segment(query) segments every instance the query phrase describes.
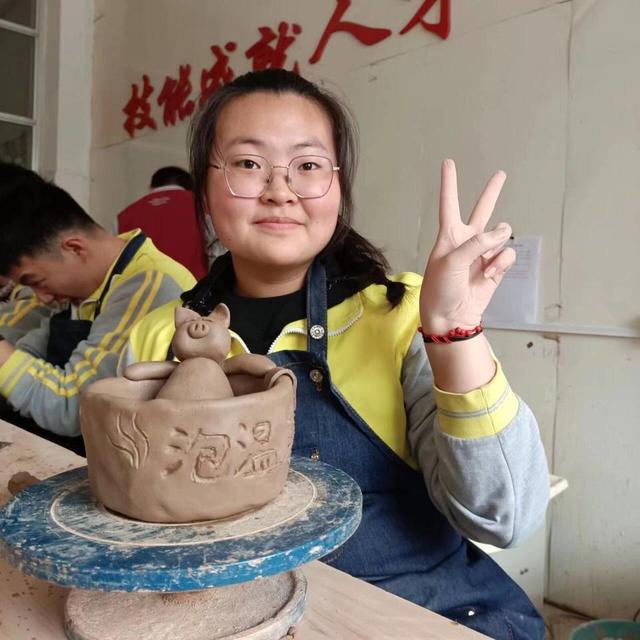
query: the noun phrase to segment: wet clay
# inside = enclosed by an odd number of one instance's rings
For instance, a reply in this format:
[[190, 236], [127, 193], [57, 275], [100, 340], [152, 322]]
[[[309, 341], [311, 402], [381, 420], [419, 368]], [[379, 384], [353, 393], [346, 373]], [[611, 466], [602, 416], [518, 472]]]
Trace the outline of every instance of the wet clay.
[[83, 392], [80, 407], [81, 428], [85, 442], [92, 492], [107, 508], [135, 519], [153, 522], [176, 523], [225, 518], [262, 506], [278, 495], [286, 482], [294, 433], [295, 377], [291, 371], [277, 367], [265, 356], [246, 354], [226, 359], [230, 346], [229, 309], [220, 304], [207, 318], [187, 309], [176, 308], [176, 332], [171, 348], [180, 362], [145, 362], [132, 365], [126, 369], [124, 377], [103, 379], [92, 384]]
[[8, 482], [8, 490], [14, 497], [16, 494], [32, 485], [41, 481], [41, 479], [34, 476], [28, 472], [24, 471], [20, 471], [12, 475]]

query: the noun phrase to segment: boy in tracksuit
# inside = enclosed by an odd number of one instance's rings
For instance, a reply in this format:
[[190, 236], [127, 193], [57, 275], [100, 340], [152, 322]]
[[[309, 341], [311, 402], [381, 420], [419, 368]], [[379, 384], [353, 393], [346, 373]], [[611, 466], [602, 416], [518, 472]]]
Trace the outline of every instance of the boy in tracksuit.
[[[1, 416], [42, 435], [82, 453], [78, 410], [80, 392], [94, 380], [115, 375], [119, 355], [135, 322], [155, 308], [174, 298], [196, 282], [188, 270], [162, 253], [138, 229], [116, 237], [96, 224], [68, 193], [31, 172], [0, 164], [0, 275], [31, 288], [42, 304], [69, 303], [66, 309], [55, 314], [12, 344], [0, 328], [0, 395], [7, 401]], [[30, 417], [36, 425], [25, 425], [21, 416]]]

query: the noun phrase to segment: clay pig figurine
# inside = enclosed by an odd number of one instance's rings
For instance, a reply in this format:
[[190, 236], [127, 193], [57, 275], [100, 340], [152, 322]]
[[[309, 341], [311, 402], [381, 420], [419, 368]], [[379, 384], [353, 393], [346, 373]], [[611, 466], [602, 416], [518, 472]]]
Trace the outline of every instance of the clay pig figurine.
[[175, 310], [176, 330], [171, 349], [179, 361], [137, 363], [126, 368], [123, 378], [103, 379], [88, 386], [81, 399], [81, 425], [86, 447], [90, 482], [93, 493], [107, 508], [136, 519], [155, 522], [178, 523], [231, 517], [266, 504], [280, 493], [286, 482], [294, 433], [295, 377], [291, 371], [277, 367], [266, 356], [247, 354], [227, 358], [231, 342], [229, 331], [230, 315], [227, 307], [220, 303], [207, 318], [181, 306]]

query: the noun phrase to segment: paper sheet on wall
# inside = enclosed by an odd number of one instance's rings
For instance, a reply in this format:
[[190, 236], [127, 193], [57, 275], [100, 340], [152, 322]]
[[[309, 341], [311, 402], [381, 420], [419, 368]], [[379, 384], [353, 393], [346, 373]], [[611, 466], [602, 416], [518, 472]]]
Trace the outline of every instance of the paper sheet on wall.
[[506, 274], [494, 295], [483, 317], [485, 324], [495, 323], [524, 324], [536, 323], [538, 316], [538, 298], [540, 261], [542, 240], [542, 236], [519, 236], [510, 240], [506, 245], [513, 247], [517, 255], [516, 262]]

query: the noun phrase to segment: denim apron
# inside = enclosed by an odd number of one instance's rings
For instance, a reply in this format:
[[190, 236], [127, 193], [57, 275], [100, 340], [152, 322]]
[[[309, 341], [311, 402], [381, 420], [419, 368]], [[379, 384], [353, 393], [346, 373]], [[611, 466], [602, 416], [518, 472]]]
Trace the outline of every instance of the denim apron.
[[[292, 370], [297, 378], [296, 426], [292, 454], [320, 460], [343, 470], [358, 482], [363, 494], [363, 516], [359, 528], [347, 542], [323, 560], [327, 564], [498, 640], [543, 640], [545, 631], [543, 620], [525, 594], [493, 560], [457, 532], [431, 502], [421, 473], [412, 469], [380, 439], [333, 386], [327, 360], [327, 285], [324, 265], [316, 259], [307, 275], [307, 351], [278, 351], [267, 355], [274, 363]], [[210, 312], [213, 301], [206, 301], [206, 287], [199, 287], [195, 297], [182, 297], [185, 303], [204, 315]], [[166, 359], [174, 358], [170, 347]]]
[[320, 460], [343, 470], [357, 481], [363, 493], [363, 517], [359, 529], [346, 543], [324, 561], [334, 567], [496, 639], [513, 640], [541, 640], [545, 637], [543, 620], [522, 590], [485, 554], [455, 531], [430, 500], [422, 475], [407, 465], [378, 437], [332, 385], [327, 360], [327, 310], [326, 277], [323, 265], [316, 259], [307, 277], [308, 351], [282, 351], [268, 354], [275, 364], [290, 368], [297, 375], [296, 427], [293, 454]]

